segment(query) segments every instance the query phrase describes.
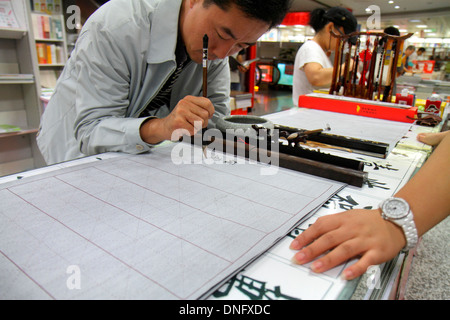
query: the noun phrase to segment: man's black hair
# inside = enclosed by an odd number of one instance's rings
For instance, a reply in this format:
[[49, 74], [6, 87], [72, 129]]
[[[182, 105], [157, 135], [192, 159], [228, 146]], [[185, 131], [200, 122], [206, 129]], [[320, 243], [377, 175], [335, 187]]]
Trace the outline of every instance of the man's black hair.
[[247, 17], [253, 18], [267, 22], [270, 26], [272, 28], [280, 24], [283, 20], [289, 9], [291, 4], [291, 0], [204, 0], [204, 5], [207, 6], [214, 4], [218, 6], [223, 10], [227, 11], [234, 3], [237, 7], [241, 10], [249, 16]]

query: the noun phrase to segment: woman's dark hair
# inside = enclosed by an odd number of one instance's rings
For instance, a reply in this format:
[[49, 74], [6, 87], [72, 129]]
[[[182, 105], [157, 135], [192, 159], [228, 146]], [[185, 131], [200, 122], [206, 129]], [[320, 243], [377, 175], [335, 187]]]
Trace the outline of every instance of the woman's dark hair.
[[270, 26], [272, 28], [280, 24], [283, 20], [289, 9], [291, 4], [291, 0], [204, 0], [204, 6], [206, 7], [212, 4], [218, 5], [221, 9], [226, 11], [234, 4], [241, 10], [249, 16], [247, 17], [253, 18], [267, 22]]
[[322, 8], [318, 8], [314, 10], [310, 13], [310, 17], [309, 24], [314, 30], [317, 33], [325, 27], [325, 25], [330, 21], [327, 21], [324, 17], [326, 10]]
[[390, 26], [384, 29], [384, 33], [389, 34], [387, 35], [400, 36], [400, 31], [396, 27]]
[[343, 27], [346, 34], [356, 31], [357, 27], [357, 21], [353, 14], [348, 10], [344, 8], [340, 7], [334, 7], [327, 10], [320, 8], [314, 9], [310, 14], [310, 18], [309, 25], [314, 29], [316, 33], [322, 30], [329, 22], [333, 22], [335, 25]]

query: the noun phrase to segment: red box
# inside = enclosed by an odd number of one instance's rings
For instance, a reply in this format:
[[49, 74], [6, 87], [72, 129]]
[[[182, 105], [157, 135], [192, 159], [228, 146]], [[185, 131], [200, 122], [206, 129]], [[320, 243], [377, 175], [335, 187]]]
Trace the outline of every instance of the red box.
[[428, 60], [424, 61], [417, 61], [417, 69], [424, 72], [425, 73], [433, 73], [434, 68], [435, 64], [435, 61], [433, 60]]
[[439, 116], [440, 112], [442, 101], [435, 101], [428, 99], [427, 99], [424, 112], [428, 112], [433, 113]]
[[403, 105], [414, 106], [415, 98], [416, 97], [412, 94], [409, 94], [405, 95], [402, 93], [397, 93], [395, 103], [398, 104]]
[[409, 123], [413, 123], [417, 118], [418, 107], [407, 107], [396, 104], [352, 98], [331, 95], [319, 94], [308, 94], [299, 97], [299, 107], [309, 108], [314, 109], [361, 116]]

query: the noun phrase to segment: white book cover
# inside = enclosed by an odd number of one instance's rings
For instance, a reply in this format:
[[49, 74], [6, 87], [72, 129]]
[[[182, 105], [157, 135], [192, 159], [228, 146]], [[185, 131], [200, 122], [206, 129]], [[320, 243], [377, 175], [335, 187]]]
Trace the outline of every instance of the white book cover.
[[20, 28], [16, 16], [15, 17], [14, 11], [12, 7], [11, 0], [0, 0], [0, 28]]

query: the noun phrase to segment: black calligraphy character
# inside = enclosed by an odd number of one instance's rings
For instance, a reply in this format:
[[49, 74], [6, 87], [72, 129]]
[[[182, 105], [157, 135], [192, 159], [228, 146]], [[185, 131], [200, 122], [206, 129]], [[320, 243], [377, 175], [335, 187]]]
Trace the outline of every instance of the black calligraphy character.
[[266, 282], [261, 281], [245, 276], [235, 276], [227, 282], [227, 286], [224, 291], [217, 290], [213, 295], [214, 297], [218, 298], [227, 296], [231, 290], [234, 286], [241, 292], [252, 300], [261, 300], [266, 299], [271, 300], [275, 299], [298, 300], [300, 299], [283, 294], [279, 285], [272, 289], [266, 288]]
[[383, 187], [387, 185], [387, 183], [378, 182], [376, 179], [368, 179], [366, 182], [367, 186], [372, 189], [373, 188], [378, 188], [386, 190], [390, 190], [390, 188], [388, 187]]

